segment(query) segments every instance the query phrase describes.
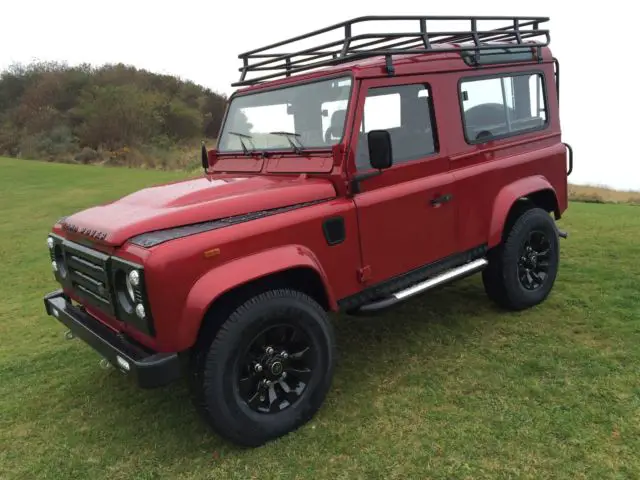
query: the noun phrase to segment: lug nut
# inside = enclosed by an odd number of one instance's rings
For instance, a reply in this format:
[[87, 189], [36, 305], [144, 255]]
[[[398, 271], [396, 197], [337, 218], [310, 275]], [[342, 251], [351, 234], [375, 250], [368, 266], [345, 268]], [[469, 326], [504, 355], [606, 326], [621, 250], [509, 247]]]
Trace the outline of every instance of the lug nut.
[[263, 369], [262, 365], [258, 363], [259, 364], [256, 364], [254, 368], [256, 372], [261, 372]]
[[288, 353], [286, 351], [282, 351], [281, 354], [280, 354], [283, 359], [287, 359], [288, 357]]
[[274, 349], [271, 347], [267, 347], [265, 351], [266, 351], [267, 355], [272, 355], [274, 353]]
[[259, 397], [259, 398], [261, 402], [265, 401], [265, 396], [263, 395]]
[[281, 375], [281, 379], [282, 377], [283, 379], [287, 377], [287, 372], [283, 372]]

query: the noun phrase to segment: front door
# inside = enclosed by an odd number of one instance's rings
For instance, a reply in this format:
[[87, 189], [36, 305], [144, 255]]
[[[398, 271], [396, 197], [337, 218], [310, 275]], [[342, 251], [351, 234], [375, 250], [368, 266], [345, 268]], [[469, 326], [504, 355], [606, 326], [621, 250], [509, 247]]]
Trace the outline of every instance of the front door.
[[360, 91], [359, 104], [364, 106], [357, 116], [355, 125], [359, 125], [350, 141], [355, 147], [355, 168], [358, 173], [370, 170], [366, 132], [382, 129], [390, 132], [394, 164], [377, 176], [362, 181], [354, 200], [357, 207], [364, 278], [369, 286], [433, 262], [455, 253], [455, 213], [453, 193], [453, 177], [449, 170], [449, 160], [440, 147], [436, 125], [437, 91], [421, 77], [405, 77], [392, 80], [391, 85], [388, 78], [365, 80]]

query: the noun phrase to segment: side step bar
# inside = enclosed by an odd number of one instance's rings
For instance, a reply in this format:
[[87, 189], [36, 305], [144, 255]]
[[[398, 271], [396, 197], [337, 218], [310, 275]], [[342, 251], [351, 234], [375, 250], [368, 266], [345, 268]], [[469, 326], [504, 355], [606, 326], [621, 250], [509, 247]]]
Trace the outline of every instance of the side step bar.
[[447, 271], [439, 275], [397, 292], [386, 298], [364, 305], [358, 309], [358, 313], [375, 312], [392, 306], [400, 302], [418, 294], [477, 272], [483, 269], [488, 265], [488, 261], [484, 257]]

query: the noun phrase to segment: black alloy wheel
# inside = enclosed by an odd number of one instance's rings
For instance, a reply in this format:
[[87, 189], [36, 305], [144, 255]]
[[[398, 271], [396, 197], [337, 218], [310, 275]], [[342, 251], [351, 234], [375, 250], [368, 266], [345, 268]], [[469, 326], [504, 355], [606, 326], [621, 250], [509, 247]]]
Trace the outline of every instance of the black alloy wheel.
[[481, 273], [486, 294], [501, 307], [511, 310], [523, 310], [541, 303], [547, 298], [553, 287], [559, 268], [559, 247], [558, 232], [553, 219], [547, 211], [533, 207], [523, 211], [505, 231], [503, 242], [490, 250], [488, 254], [489, 266]]
[[294, 405], [303, 395], [312, 379], [316, 365], [311, 350], [311, 342], [307, 336], [299, 327], [289, 324], [271, 325], [255, 336], [240, 359], [238, 385], [238, 392], [241, 398], [252, 410], [262, 413], [272, 413], [279, 412]]
[[203, 331], [189, 358], [189, 385], [196, 407], [214, 431], [237, 444], [248, 446], [257, 446], [295, 430], [310, 420], [320, 408], [330, 388], [335, 366], [335, 342], [333, 329], [327, 313], [315, 299], [297, 290], [283, 288], [261, 292], [249, 298], [232, 299], [222, 310], [212, 310], [210, 318], [205, 319], [211, 328]]
[[523, 287], [528, 290], [535, 290], [541, 287], [547, 279], [550, 265], [549, 261], [551, 245], [544, 232], [537, 230], [532, 230], [525, 239], [520, 250], [520, 257], [518, 263], [518, 277]]

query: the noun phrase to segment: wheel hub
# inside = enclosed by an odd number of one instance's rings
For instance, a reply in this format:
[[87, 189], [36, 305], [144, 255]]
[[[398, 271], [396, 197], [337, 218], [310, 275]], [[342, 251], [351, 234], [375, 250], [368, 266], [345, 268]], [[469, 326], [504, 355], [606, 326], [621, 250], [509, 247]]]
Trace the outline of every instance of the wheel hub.
[[272, 333], [268, 332], [254, 340], [245, 355], [241, 374], [239, 379], [240, 395], [250, 408], [261, 413], [273, 413], [283, 410], [296, 402], [306, 389], [313, 373], [313, 363], [312, 358], [309, 354], [310, 348], [307, 338], [298, 331], [288, 328], [279, 327]]
[[271, 364], [270, 368], [271, 374], [274, 376], [280, 376], [283, 372], [283, 364], [279, 361], [275, 361]]
[[550, 244], [543, 232], [534, 231], [530, 233], [523, 246], [518, 264], [518, 273], [522, 286], [528, 290], [534, 290], [541, 287], [547, 277], [547, 273], [549, 265]]
[[283, 357], [282, 352], [276, 353], [278, 354], [265, 355], [262, 360], [261, 365], [265, 366], [261, 372], [264, 378], [271, 380], [276, 380], [283, 375], [288, 363]]
[[535, 251], [531, 251], [527, 253], [526, 257], [524, 257], [524, 262], [528, 268], [534, 268], [537, 266], [538, 262], [538, 255]]

